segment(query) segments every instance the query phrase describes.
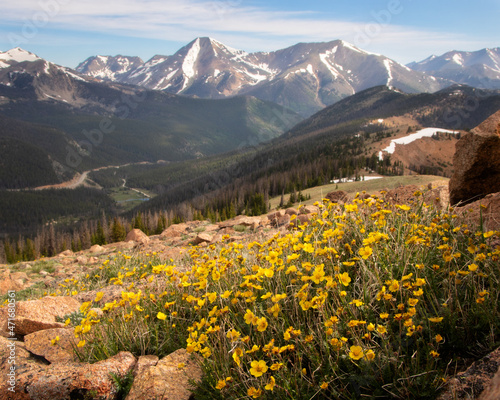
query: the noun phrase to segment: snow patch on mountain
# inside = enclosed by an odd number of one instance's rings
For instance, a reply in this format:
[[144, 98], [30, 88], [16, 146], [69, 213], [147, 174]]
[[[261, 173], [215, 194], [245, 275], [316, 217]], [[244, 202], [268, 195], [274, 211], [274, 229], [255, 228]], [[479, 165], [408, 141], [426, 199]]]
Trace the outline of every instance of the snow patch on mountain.
[[335, 80], [336, 79], [338, 78], [340, 74], [337, 69], [332, 66], [328, 61], [327, 58], [328, 57], [332, 54], [335, 54], [331, 51], [327, 51], [326, 53], [319, 54], [319, 57], [321, 61], [327, 68], [333, 76]]
[[[254, 79], [255, 83], [253, 84], [257, 84], [260, 82], [267, 80], [267, 76], [258, 74], [253, 74], [247, 71], [245, 72], [250, 78]], [[250, 84], [252, 84], [251, 82]]]
[[411, 143], [416, 140], [421, 139], [425, 137], [431, 137], [437, 133], [445, 133], [456, 134], [459, 132], [438, 128], [425, 128], [414, 133], [407, 136], [392, 140], [389, 146], [385, 148], [379, 152], [379, 159], [383, 161], [383, 156], [384, 152], [389, 154], [393, 154], [396, 148], [396, 144], [405, 145]]
[[86, 82], [86, 80], [80, 76], [77, 75], [71, 72], [71, 70], [65, 67], [57, 66], [56, 64], [56, 68], [61, 71], [65, 74], [77, 80]]
[[464, 61], [462, 56], [461, 55], [457, 53], [458, 54], [454, 54], [451, 59], [453, 62], [461, 66], [465, 65], [464, 64]]
[[[193, 46], [189, 50], [183, 62], [182, 67], [183, 72], [187, 79], [193, 78], [196, 73], [195, 68], [195, 64], [201, 49], [200, 44], [200, 39], [198, 38], [193, 44]], [[186, 80], [185, 84], [187, 85], [187, 80]]]
[[45, 74], [50, 74], [50, 67], [51, 63], [50, 63], [46, 61], [45, 60], [44, 70]]
[[391, 67], [392, 62], [388, 59], [384, 59], [384, 61], [383, 62], [386, 69], [388, 75], [387, 86], [391, 86], [392, 80], [393, 82], [393, 77]]

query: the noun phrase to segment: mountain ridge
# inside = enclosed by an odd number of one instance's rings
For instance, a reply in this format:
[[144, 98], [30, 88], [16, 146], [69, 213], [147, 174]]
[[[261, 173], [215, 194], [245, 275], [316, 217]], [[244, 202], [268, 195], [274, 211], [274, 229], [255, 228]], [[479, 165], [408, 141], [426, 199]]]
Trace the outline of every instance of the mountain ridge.
[[486, 48], [476, 51], [461, 51], [455, 50], [447, 52], [439, 56], [433, 55], [419, 62], [413, 62], [406, 65], [410, 68], [459, 83], [486, 89], [500, 89], [500, 47], [494, 48]]
[[247, 94], [288, 107], [304, 116], [308, 116], [330, 104], [364, 89], [383, 84], [392, 85], [409, 92], [436, 91], [450, 84], [446, 80], [432, 77], [420, 72], [416, 72], [401, 64], [384, 56], [362, 50], [342, 40], [318, 43], [299, 43], [290, 47], [270, 52], [259, 52], [249, 53], [229, 47], [214, 39], [205, 37], [195, 39], [171, 56], [156, 55], [137, 68], [116, 74], [112, 71], [116, 63], [126, 64], [131, 62], [131, 57], [108, 58], [109, 65], [99, 67], [100, 56], [91, 57], [80, 64], [75, 70], [94, 77], [100, 77], [173, 93], [208, 98], [220, 98], [237, 95]]

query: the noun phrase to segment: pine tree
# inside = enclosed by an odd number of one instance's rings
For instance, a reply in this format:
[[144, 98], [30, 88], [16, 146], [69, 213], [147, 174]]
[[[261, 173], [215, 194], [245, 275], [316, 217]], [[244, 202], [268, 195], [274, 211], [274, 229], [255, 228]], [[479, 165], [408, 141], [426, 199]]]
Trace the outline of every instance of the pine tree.
[[111, 235], [113, 242], [117, 242], [124, 241], [126, 237], [126, 230], [117, 217], [115, 217], [111, 228]]

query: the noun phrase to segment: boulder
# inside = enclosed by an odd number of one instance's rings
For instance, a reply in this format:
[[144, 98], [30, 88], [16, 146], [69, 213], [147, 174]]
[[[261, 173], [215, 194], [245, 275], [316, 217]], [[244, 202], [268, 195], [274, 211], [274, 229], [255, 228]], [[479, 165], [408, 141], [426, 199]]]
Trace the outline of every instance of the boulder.
[[449, 182], [450, 196], [450, 202], [453, 206], [458, 203], [466, 204], [482, 198], [488, 194], [500, 191], [500, 111], [498, 111], [477, 127], [470, 132], [466, 134], [457, 142], [455, 154], [453, 160], [454, 172]]
[[69, 250], [66, 250], [62, 252], [57, 256], [60, 257], [70, 257], [74, 255], [73, 251]]
[[336, 191], [333, 191], [328, 193], [325, 197], [327, 199], [331, 202], [334, 203], [344, 203], [349, 201], [350, 199], [348, 193], [344, 191], [340, 190]]
[[188, 227], [189, 226], [185, 223], [179, 223], [181, 224], [176, 224], [172, 225], [167, 228], [161, 233], [160, 237], [164, 239], [177, 238], [178, 238], [187, 233]]
[[285, 216], [285, 211], [283, 210], [277, 210], [279, 211], [272, 212], [268, 214], [267, 215], [268, 220], [272, 222], [270, 223], [275, 223], [278, 219]]
[[[79, 310], [80, 303], [72, 297], [57, 297], [47, 296], [37, 300], [25, 301], [16, 302], [14, 325], [14, 332], [19, 335], [27, 335], [31, 333], [46, 329], [57, 328], [63, 328], [64, 324], [57, 322], [55, 317], [61, 317]], [[0, 329], [4, 335], [9, 333], [8, 329], [8, 309], [5, 307], [0, 310]]]
[[[445, 390], [438, 398], [438, 400], [472, 399], [491, 400], [499, 400], [498, 393], [500, 393], [500, 387], [496, 385], [500, 383], [498, 378], [500, 362], [500, 348], [494, 351], [483, 358], [473, 363], [467, 370], [448, 380]], [[496, 392], [497, 396], [492, 398]]]
[[88, 258], [84, 256], [78, 256], [75, 261], [77, 263], [81, 265], [86, 265], [88, 262]]
[[94, 245], [88, 250], [92, 253], [99, 253], [105, 251], [105, 248], [101, 246], [96, 244], [97, 245]]
[[287, 214], [281, 216], [274, 220], [271, 220], [271, 223], [273, 227], [277, 227], [278, 228], [283, 227], [288, 228], [289, 225], [291, 220], [291, 216]]
[[205, 227], [205, 232], [215, 232], [219, 230], [220, 228], [218, 224], [210, 224], [206, 226]]
[[112, 373], [122, 377], [134, 368], [136, 361], [135, 357], [129, 352], [122, 352], [108, 359], [92, 364], [67, 363], [44, 366], [27, 362], [18, 364], [16, 370], [16, 392], [12, 393], [7, 391], [8, 384], [5, 379], [0, 382], [0, 399], [20, 400], [29, 399], [41, 400], [48, 399], [89, 399], [110, 400], [116, 398], [117, 392], [115, 385], [110, 375]]
[[313, 214], [299, 214], [295, 219], [291, 221], [290, 226], [296, 227], [310, 222], [313, 216]]
[[110, 285], [103, 288], [98, 289], [90, 291], [85, 291], [81, 292], [73, 297], [80, 302], [85, 302], [92, 301], [95, 299], [98, 292], [103, 292], [103, 297], [98, 303], [100, 307], [104, 307], [105, 303], [111, 302], [114, 300], [121, 300], [122, 296], [123, 287], [119, 285]]
[[500, 230], [500, 192], [487, 195], [487, 196], [482, 199], [468, 204], [462, 207], [457, 207], [454, 212], [472, 229], [478, 229], [482, 220], [482, 222], [484, 231], [496, 230]]
[[285, 210], [285, 214], [288, 215], [298, 215], [299, 213], [299, 211], [295, 208], [288, 208]]
[[[16, 291], [24, 289], [27, 286], [29, 286], [29, 280], [25, 273], [15, 273], [11, 274], [9, 269], [0, 270], [0, 295], [4, 295], [8, 293], [9, 290], [14, 290]], [[25, 275], [18, 275], [23, 274]]]
[[[73, 346], [76, 345], [73, 330], [71, 329], [55, 328], [57, 329], [49, 329], [36, 332], [29, 334], [24, 337], [25, 349], [38, 356], [44, 357], [48, 361], [51, 363], [58, 363], [77, 360], [77, 358], [73, 351]], [[60, 338], [54, 345], [50, 342], [58, 337]]]
[[150, 240], [148, 236], [143, 232], [139, 229], [134, 229], [128, 233], [126, 237], [126, 241], [132, 241], [143, 244], [147, 244]]
[[479, 398], [479, 400], [496, 400], [500, 399], [500, 367], [491, 381], [491, 382], [488, 388], [483, 392]]
[[140, 356], [137, 362], [133, 371], [133, 374], [134, 378], [138, 376], [140, 376], [148, 369], [153, 366], [157, 366], [159, 359], [159, 357], [154, 355], [148, 355], [144, 356]]
[[211, 235], [207, 233], [199, 233], [193, 241], [192, 244], [194, 245], [198, 245], [202, 243], [208, 243], [212, 242], [213, 238], [212, 235]]
[[386, 200], [391, 203], [396, 204], [405, 204], [409, 205], [415, 202], [417, 198], [414, 193], [420, 190], [419, 186], [413, 185], [406, 185], [404, 186], [400, 186], [394, 189], [387, 191], [385, 195]]
[[300, 214], [319, 214], [320, 210], [319, 207], [312, 205], [306, 205], [301, 207], [300, 208]]
[[188, 354], [185, 349], [180, 349], [160, 360], [157, 364], [146, 367], [136, 377], [126, 400], [145, 399], [182, 400], [187, 400], [191, 398], [191, 394], [189, 380], [193, 380], [200, 383], [202, 376], [202, 371], [198, 364], [193, 358], [195, 355]]
[[240, 215], [232, 219], [219, 223], [219, 226], [221, 229], [226, 228], [231, 228], [238, 225], [246, 226], [254, 228], [260, 224], [261, 218], [259, 217], [252, 217]]
[[0, 360], [3, 360], [0, 363], [7, 361], [7, 365], [8, 363], [9, 357], [16, 357], [16, 362], [21, 359], [26, 359], [30, 357], [30, 353], [25, 348], [24, 344], [16, 340], [10, 339], [0, 336]]

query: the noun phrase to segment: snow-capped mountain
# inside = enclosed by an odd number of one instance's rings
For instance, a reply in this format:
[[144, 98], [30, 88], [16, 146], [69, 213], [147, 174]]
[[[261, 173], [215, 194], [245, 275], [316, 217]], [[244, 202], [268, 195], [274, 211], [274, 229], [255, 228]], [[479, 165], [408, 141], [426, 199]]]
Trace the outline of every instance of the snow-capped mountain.
[[11, 66], [14, 64], [21, 62], [27, 62], [25, 61], [31, 62], [41, 60], [41, 58], [34, 54], [30, 52], [24, 50], [20, 48], [14, 48], [6, 52], [0, 52], [0, 68], [6, 68]]
[[0, 52], [0, 92], [8, 91], [9, 97], [12, 97], [12, 93], [16, 92], [18, 96], [41, 100], [53, 100], [75, 105], [83, 100], [80, 95], [84, 91], [82, 86], [90, 83], [94, 80], [86, 75], [82, 75], [72, 69], [55, 64], [45, 60], [32, 53], [20, 48], [15, 48], [5, 52]]
[[[162, 90], [177, 94], [191, 95], [206, 98], [220, 98], [242, 94], [248, 94], [286, 106], [305, 115], [309, 115], [361, 90], [378, 85], [394, 86], [406, 92], [432, 92], [447, 86], [448, 82], [414, 71], [386, 57], [364, 51], [344, 41], [338, 40], [326, 43], [301, 43], [279, 51], [250, 53], [231, 48], [211, 38], [197, 38], [171, 56], [158, 55], [139, 66], [131, 62], [132, 58], [123, 57], [119, 74], [112, 68], [115, 58], [94, 57], [77, 66], [77, 71], [96, 77], [143, 86], [151, 89]], [[100, 69], [96, 59], [103, 59]]]
[[486, 48], [481, 50], [473, 52], [459, 51], [451, 51], [439, 56], [434, 55], [422, 61], [408, 64], [409, 67], [417, 71], [421, 71], [459, 83], [486, 89], [500, 89], [500, 48]]
[[114, 81], [122, 81], [126, 79], [130, 72], [142, 66], [144, 63], [142, 59], [138, 57], [130, 57], [118, 55], [119, 56], [97, 56], [89, 58], [78, 66], [79, 70], [84, 71], [86, 75], [96, 78]]

